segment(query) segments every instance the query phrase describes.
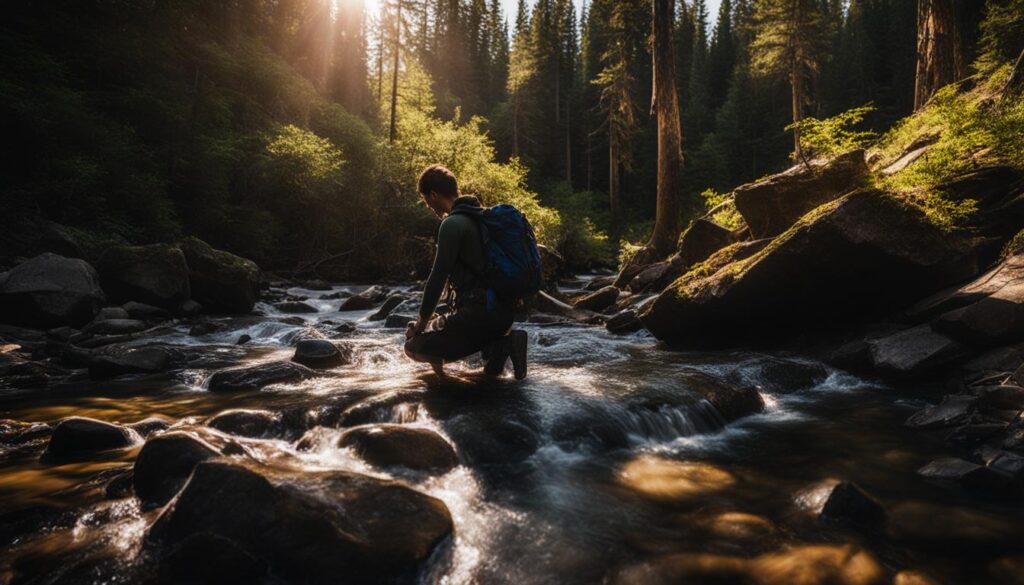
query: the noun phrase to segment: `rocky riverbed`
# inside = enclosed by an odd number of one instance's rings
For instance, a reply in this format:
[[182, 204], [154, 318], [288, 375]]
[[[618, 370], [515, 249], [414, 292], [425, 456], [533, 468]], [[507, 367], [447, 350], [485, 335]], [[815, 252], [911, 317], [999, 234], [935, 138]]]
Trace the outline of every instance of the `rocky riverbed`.
[[[123, 336], [101, 360], [92, 353], [56, 372], [25, 354], [55, 346], [48, 336], [8, 326], [5, 345], [0, 412], [0, 579], [3, 583], [266, 582], [346, 582], [467, 583], [1017, 583], [1024, 560], [1024, 514], [1015, 495], [988, 489], [982, 473], [968, 483], [918, 470], [946, 457], [967, 457], [965, 448], [943, 440], [944, 432], [920, 432], [903, 423], [936, 399], [933, 392], [888, 386], [794, 353], [669, 350], [643, 330], [623, 334], [543, 314], [519, 324], [530, 336], [530, 375], [525, 381], [478, 379], [473, 360], [444, 381], [401, 355], [402, 328], [417, 294], [408, 288], [315, 284], [267, 291], [252, 313], [237, 316], [156, 318], [140, 332], [106, 332], [95, 336]], [[598, 289], [588, 277], [570, 285]]]

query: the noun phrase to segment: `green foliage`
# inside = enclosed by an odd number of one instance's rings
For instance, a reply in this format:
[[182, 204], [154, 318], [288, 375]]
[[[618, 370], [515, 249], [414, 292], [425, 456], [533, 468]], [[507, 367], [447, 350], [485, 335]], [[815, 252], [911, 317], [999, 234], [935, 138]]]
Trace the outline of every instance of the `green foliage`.
[[735, 230], [743, 226], [743, 220], [735, 206], [734, 200], [731, 196], [731, 193], [719, 193], [710, 188], [703, 191], [700, 195], [704, 200], [706, 208], [709, 212], [717, 207], [722, 206], [711, 216], [711, 220], [716, 223], [731, 230]]
[[1001, 66], [1014, 60], [1024, 48], [1024, 0], [989, 0], [986, 4], [986, 16], [981, 25], [982, 32], [979, 55], [972, 67], [983, 76], [990, 75]]
[[607, 210], [601, 209], [595, 204], [596, 199], [593, 193], [582, 191], [572, 191], [571, 186], [564, 182], [560, 181], [542, 187], [544, 205], [558, 210], [561, 220], [554, 236], [550, 241], [562, 255], [568, 266], [578, 269], [594, 268], [600, 266], [613, 266], [615, 261], [613, 243], [607, 234], [607, 226], [611, 223]]
[[863, 148], [878, 138], [878, 134], [873, 131], [852, 129], [863, 121], [865, 116], [876, 109], [871, 103], [847, 110], [830, 118], [821, 119], [806, 117], [799, 121], [786, 126], [784, 130], [789, 131], [799, 127], [801, 134], [801, 140], [804, 147], [812, 156], [830, 158], [858, 148]]
[[1009, 74], [1009, 65], [1004, 65], [974, 91], [959, 94], [955, 86], [948, 86], [938, 91], [927, 106], [895, 127], [883, 137], [880, 143], [883, 161], [894, 161], [914, 140], [926, 135], [937, 135], [936, 141], [926, 153], [904, 169], [880, 180], [881, 186], [921, 206], [939, 226], [950, 229], [962, 224], [975, 210], [974, 200], [950, 201], [941, 191], [942, 184], [977, 166], [979, 160], [988, 160], [1024, 169], [1024, 103], [1019, 101], [996, 107], [987, 98], [995, 87], [1000, 87]]
[[1024, 229], [1022, 229], [1007, 243], [1002, 252], [1001, 257], [1005, 259], [1013, 255], [1024, 254]]

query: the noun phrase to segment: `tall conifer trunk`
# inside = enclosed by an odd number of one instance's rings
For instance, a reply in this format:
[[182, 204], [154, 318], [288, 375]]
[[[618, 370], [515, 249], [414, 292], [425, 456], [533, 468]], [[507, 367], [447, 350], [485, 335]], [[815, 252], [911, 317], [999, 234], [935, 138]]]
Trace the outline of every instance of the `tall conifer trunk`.
[[652, 108], [657, 116], [658, 158], [656, 215], [654, 230], [647, 247], [653, 251], [653, 259], [666, 256], [674, 250], [680, 231], [678, 203], [678, 194], [681, 189], [683, 156], [682, 151], [682, 138], [678, 96], [676, 91], [674, 53], [672, 30], [675, 13], [674, 0], [653, 0], [653, 25], [654, 31]]
[[960, 79], [963, 75], [963, 60], [960, 37], [953, 0], [918, 0], [917, 21], [917, 55], [914, 104], [915, 111], [921, 108], [937, 90]]

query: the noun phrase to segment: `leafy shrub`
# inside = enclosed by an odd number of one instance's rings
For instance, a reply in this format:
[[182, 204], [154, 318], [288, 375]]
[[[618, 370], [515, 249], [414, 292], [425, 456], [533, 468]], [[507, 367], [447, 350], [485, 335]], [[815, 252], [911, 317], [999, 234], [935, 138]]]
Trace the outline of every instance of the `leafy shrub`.
[[786, 126], [784, 130], [789, 131], [800, 128], [802, 146], [815, 157], [833, 157], [855, 149], [864, 147], [878, 138], [877, 132], [852, 129], [861, 123], [866, 115], [874, 111], [874, 107], [870, 104], [853, 108], [829, 118], [819, 120], [813, 117], [806, 117], [799, 121]]
[[722, 208], [717, 211], [712, 215], [711, 220], [717, 224], [732, 230], [738, 229], [743, 226], [743, 219], [736, 208], [734, 200], [729, 193], [719, 193], [714, 190], [709, 188], [702, 192], [701, 195], [705, 202], [705, 207], [709, 212], [720, 205], [725, 204]]

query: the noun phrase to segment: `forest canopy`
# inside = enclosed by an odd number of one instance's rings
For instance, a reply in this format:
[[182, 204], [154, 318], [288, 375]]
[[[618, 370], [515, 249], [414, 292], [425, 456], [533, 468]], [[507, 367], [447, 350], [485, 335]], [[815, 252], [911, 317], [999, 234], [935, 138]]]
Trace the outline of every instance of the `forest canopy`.
[[[406, 277], [427, 262], [437, 221], [419, 202], [413, 181], [426, 164], [443, 163], [454, 170], [465, 193], [517, 205], [532, 219], [542, 242], [560, 251], [572, 267], [613, 266], [618, 251], [648, 237], [654, 216], [657, 164], [656, 122], [651, 112], [651, 3], [642, 0], [586, 2], [580, 12], [571, 0], [520, 1], [514, 14], [505, 14], [498, 0], [382, 0], [372, 12], [358, 0], [166, 1], [62, 0], [11, 6], [0, 28], [0, 120], [10, 150], [0, 163], [7, 239], [15, 240], [37, 230], [39, 218], [57, 223], [93, 253], [113, 243], [152, 243], [193, 235], [277, 270], [309, 271], [336, 278]], [[780, 170], [799, 158], [801, 145], [812, 155], [827, 155], [874, 140], [915, 109], [918, 5], [903, 0], [722, 0], [717, 14], [709, 15], [704, 0], [676, 2], [672, 38], [683, 141], [682, 185], [677, 195], [683, 227], [737, 185]], [[957, 13], [959, 28], [961, 76], [1001, 76], [1020, 50], [1021, 0], [994, 0]], [[988, 138], [1012, 140], [1013, 124], [983, 129]], [[915, 183], [936, 184], [939, 171], [919, 168]], [[936, 102], [949, 113], [957, 89], [947, 89]], [[888, 133], [882, 147], [899, 142], [899, 128]], [[19, 247], [10, 245], [3, 264], [10, 264]]]

